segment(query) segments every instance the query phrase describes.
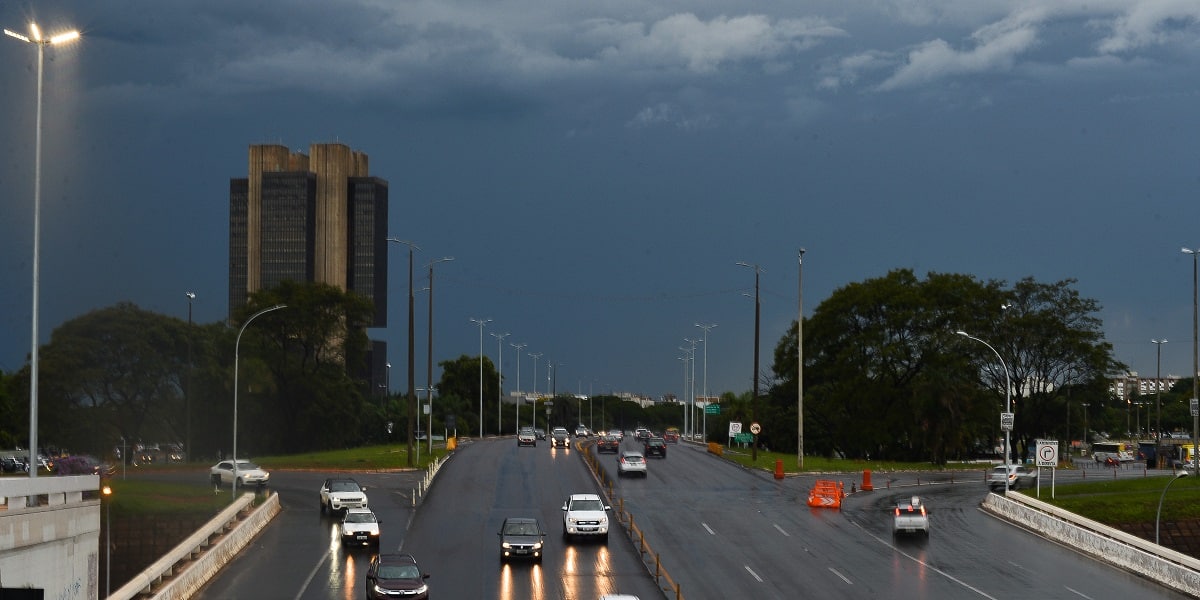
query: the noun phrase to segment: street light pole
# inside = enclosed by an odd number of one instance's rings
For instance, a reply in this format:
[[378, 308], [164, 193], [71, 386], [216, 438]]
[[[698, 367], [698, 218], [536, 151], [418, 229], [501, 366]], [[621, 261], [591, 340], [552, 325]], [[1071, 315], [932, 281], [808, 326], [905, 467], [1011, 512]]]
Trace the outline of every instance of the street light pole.
[[[764, 271], [759, 265], [738, 261], [737, 265], [753, 269], [755, 273], [755, 308], [754, 333], [753, 368], [754, 372], [751, 411], [751, 426], [757, 425], [756, 410], [758, 397], [760, 328], [760, 315], [761, 309], [759, 287], [760, 273]], [[753, 434], [754, 438], [752, 444], [752, 463], [757, 461], [757, 434]]]
[[1169, 341], [1165, 339], [1152, 339], [1151, 342], [1155, 344], [1157, 357], [1156, 366], [1156, 379], [1155, 383], [1156, 397], [1156, 409], [1155, 438], [1156, 442], [1155, 453], [1157, 466], [1161, 467], [1163, 463], [1160, 449], [1161, 445], [1161, 389], [1162, 385], [1161, 378], [1161, 346]]
[[519, 415], [520, 406], [524, 398], [524, 393], [521, 389], [520, 384], [520, 357], [523, 348], [527, 346], [527, 343], [515, 344], [510, 343], [510, 346], [516, 348], [517, 365], [516, 386], [517, 396], [515, 399], [515, 412], [514, 431], [519, 433], [520, 428]]
[[414, 431], [416, 427], [416, 419], [417, 401], [415, 389], [415, 364], [414, 360], [415, 348], [414, 309], [413, 264], [414, 250], [421, 250], [414, 242], [402, 240], [389, 236], [388, 242], [407, 245], [409, 249], [408, 306], [408, 374], [407, 394], [408, 408], [408, 427], [407, 462], [409, 467], [415, 466], [414, 457]]
[[185, 438], [184, 455], [190, 461], [192, 449], [192, 440], [191, 433], [190, 384], [192, 372], [192, 362], [193, 302], [196, 297], [194, 292], [189, 291], [184, 293], [188, 300], [187, 357], [187, 368], [184, 388], [185, 410]]
[[483, 439], [483, 329], [487, 323], [492, 321], [492, 319], [482, 319], [470, 318], [470, 321], [476, 323], [479, 327], [480, 350], [479, 355], [479, 438]]
[[797, 325], [797, 352], [798, 356], [797, 363], [798, 368], [797, 375], [797, 381], [798, 391], [797, 395], [798, 411], [798, 471], [803, 471], [804, 463], [804, 430], [803, 397], [804, 388], [803, 379], [803, 369], [804, 365], [803, 354], [803, 256], [806, 250], [801, 247], [798, 251], [798, 302]]
[[238, 476], [237, 439], [238, 395], [239, 390], [238, 377], [238, 368], [240, 348], [240, 340], [247, 326], [256, 318], [266, 313], [285, 308], [286, 304], [279, 304], [259, 311], [248, 318], [241, 327], [235, 342], [234, 385], [233, 424], [232, 456], [233, 472], [231, 489], [232, 493], [232, 500], [236, 500], [236, 495]]
[[[1191, 376], [1193, 380], [1193, 393], [1191, 399], [1193, 405], [1200, 400], [1200, 358], [1200, 326], [1198, 326], [1197, 299], [1197, 257], [1200, 253], [1200, 249], [1181, 248], [1181, 252], [1192, 255], [1193, 261], [1193, 364]], [[1192, 441], [1193, 469], [1200, 474], [1200, 452], [1195, 451], [1200, 448], [1200, 418], [1193, 407], [1193, 436]]]
[[105, 524], [104, 528], [106, 533], [106, 573], [105, 577], [106, 587], [106, 594], [105, 598], [111, 598], [111, 530], [112, 526], [111, 519], [112, 487], [105, 485], [101, 491], [105, 501], [106, 511]]
[[705, 349], [703, 363], [703, 389], [702, 394], [704, 398], [704, 411], [702, 414], [702, 440], [707, 441], [706, 417], [709, 401], [707, 383], [707, 351], [708, 345], [707, 338], [710, 330], [717, 327], [717, 323], [707, 324], [696, 323], [695, 326], [702, 328], [705, 331], [703, 341]]
[[[434, 389], [432, 385], [433, 343], [433, 330], [434, 272], [433, 268], [435, 264], [442, 262], [453, 261], [454, 257], [447, 256], [432, 261], [427, 265], [429, 282], [428, 330], [427, 349], [427, 389]], [[432, 412], [432, 400], [430, 395], [429, 400], [430, 411], [429, 420], [431, 426]], [[432, 436], [430, 431], [429, 440], [429, 453], [432, 457]]]
[[39, 365], [38, 361], [39, 339], [40, 241], [42, 126], [44, 65], [45, 46], [65, 43], [80, 38], [79, 32], [74, 30], [45, 39], [36, 23], [30, 23], [31, 36], [27, 36], [5, 29], [3, 30], [6, 35], [26, 43], [31, 43], [37, 46], [37, 68], [35, 146], [33, 249], [30, 375], [30, 439], [29, 478], [36, 478], [38, 469], [38, 411]]
[[[1005, 396], [1006, 400], [1005, 409], [1005, 413], [1011, 413], [1011, 382], [1009, 372], [1007, 366], [998, 351], [992, 346], [985, 341], [977, 337], [971, 335], [964, 331], [959, 330], [955, 333], [981, 343], [988, 347], [994, 353], [1004, 369], [1006, 379]], [[1011, 438], [1011, 430], [1006, 428], [1005, 431], [1005, 445], [1004, 449], [1005, 465], [1005, 495], [1008, 495], [1009, 485], [1009, 481], [1008, 474], [1010, 470], [1011, 456], [1010, 442]]]
[[1171, 479], [1164, 488], [1160, 496], [1160, 501], [1157, 508], [1155, 526], [1155, 543], [1157, 546], [1160, 542], [1159, 531], [1159, 527], [1161, 515], [1161, 509], [1165, 495], [1171, 484], [1177, 480], [1182, 478], [1188, 476], [1188, 471], [1182, 470]]
[[534, 404], [531, 408], [531, 426], [536, 427], [536, 404], [538, 397], [536, 388], [537, 386], [537, 367], [538, 359], [544, 354], [540, 353], [529, 353], [529, 356], [534, 360], [533, 377], [533, 390]]
[[684, 338], [684, 341], [690, 343], [690, 376], [688, 388], [688, 398], [685, 404], [688, 408], [687, 417], [685, 420], [685, 431], [688, 439], [694, 439], [694, 416], [695, 394], [695, 354], [696, 344], [700, 341], [697, 339]]
[[502, 355], [504, 338], [510, 335], [509, 332], [498, 334], [493, 332], [488, 334], [496, 338], [498, 342], [498, 395], [497, 404], [498, 408], [497, 413], [497, 436], [502, 435], [502, 413], [503, 381], [502, 376], [503, 360]]

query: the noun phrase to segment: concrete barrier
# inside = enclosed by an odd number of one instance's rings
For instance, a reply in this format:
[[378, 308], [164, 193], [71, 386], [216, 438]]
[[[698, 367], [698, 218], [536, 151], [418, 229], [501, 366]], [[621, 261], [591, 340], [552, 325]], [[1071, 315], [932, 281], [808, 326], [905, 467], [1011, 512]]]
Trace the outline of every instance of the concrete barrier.
[[[272, 492], [259, 507], [243, 520], [238, 520], [238, 514], [252, 506], [254, 494], [247, 492], [183, 542], [109, 596], [115, 600], [130, 600], [143, 594], [152, 594], [152, 600], [182, 600], [188, 598], [206, 584], [211, 577], [238, 554], [280, 510], [278, 495]], [[224, 534], [218, 541], [210, 546], [211, 537]], [[176, 572], [178, 565], [189, 560], [184, 568]]]
[[1053, 506], [1022, 494], [1003, 495], [991, 493], [984, 500], [982, 508], [992, 514], [1027, 528], [1107, 563], [1132, 572], [1194, 597], [1200, 597], [1200, 561], [1191, 557]]

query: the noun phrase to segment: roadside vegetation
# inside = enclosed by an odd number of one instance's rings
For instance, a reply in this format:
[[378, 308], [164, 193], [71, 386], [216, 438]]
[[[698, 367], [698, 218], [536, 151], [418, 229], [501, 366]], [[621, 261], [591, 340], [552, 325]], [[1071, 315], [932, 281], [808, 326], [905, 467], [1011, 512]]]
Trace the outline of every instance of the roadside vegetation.
[[[1170, 478], [1162, 477], [1148, 477], [1139, 479], [1101, 480], [1055, 486], [1055, 498], [1050, 498], [1049, 487], [1043, 486], [1040, 499], [1055, 506], [1108, 525], [1117, 525], [1127, 523], [1154, 523], [1161, 497], [1162, 501], [1161, 522], [1200, 519], [1200, 478], [1186, 477], [1176, 481], [1166, 488]], [[1034, 496], [1034, 490], [1020, 490], [1027, 495]]]

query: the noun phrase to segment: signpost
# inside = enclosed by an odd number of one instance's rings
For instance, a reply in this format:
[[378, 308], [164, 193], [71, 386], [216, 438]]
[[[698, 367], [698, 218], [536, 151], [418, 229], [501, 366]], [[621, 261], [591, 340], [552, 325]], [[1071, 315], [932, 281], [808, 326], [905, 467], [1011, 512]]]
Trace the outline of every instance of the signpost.
[[720, 414], [720, 404], [709, 404], [704, 407], [705, 414], [709, 414], [718, 415]]
[[735, 442], [740, 442], [739, 436], [742, 434], [742, 422], [731, 421], [729, 424], [728, 436], [730, 443]]
[[1054, 498], [1054, 489], [1056, 469], [1058, 462], [1058, 442], [1054, 440], [1037, 439], [1036, 442], [1036, 452], [1035, 457], [1038, 474], [1037, 495], [1040, 497], [1041, 468], [1046, 467], [1051, 468], [1052, 472], [1052, 478], [1051, 497]]

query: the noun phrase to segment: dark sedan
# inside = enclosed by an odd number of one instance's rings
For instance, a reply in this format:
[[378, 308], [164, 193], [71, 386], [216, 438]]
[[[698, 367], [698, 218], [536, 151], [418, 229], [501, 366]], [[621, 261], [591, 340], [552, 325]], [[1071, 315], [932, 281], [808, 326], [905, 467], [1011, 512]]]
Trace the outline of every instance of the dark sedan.
[[536, 518], [510, 517], [505, 519], [499, 532], [501, 551], [501, 560], [506, 560], [514, 558], [529, 558], [540, 562], [543, 555], [544, 539], [545, 533]]
[[414, 557], [410, 554], [381, 554], [372, 558], [366, 577], [366, 597], [370, 600], [378, 600], [398, 598], [417, 600], [425, 600], [429, 598], [428, 587], [425, 581], [431, 576], [427, 573], [422, 573]]
[[618, 453], [620, 448], [620, 439], [614, 435], [606, 435], [601, 437], [597, 443], [597, 452], [607, 452]]
[[665, 440], [660, 437], [650, 437], [644, 440], [643, 454], [648, 458], [651, 456], [656, 455], [666, 459], [667, 451], [667, 446]]

